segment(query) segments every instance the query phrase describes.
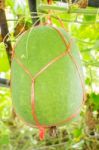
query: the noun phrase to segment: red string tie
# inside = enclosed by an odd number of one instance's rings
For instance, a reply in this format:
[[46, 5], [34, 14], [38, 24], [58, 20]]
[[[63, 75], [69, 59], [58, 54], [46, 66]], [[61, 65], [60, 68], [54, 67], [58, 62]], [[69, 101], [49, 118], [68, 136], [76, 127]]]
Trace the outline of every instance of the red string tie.
[[40, 140], [43, 140], [45, 136], [45, 128], [43, 127], [39, 127], [39, 136]]

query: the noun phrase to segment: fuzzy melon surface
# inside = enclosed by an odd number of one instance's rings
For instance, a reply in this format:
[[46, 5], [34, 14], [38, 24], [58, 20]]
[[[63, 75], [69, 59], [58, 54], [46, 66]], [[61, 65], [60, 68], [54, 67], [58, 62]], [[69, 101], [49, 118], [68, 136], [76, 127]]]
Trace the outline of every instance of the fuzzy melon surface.
[[[37, 116], [40, 123], [40, 124], [45, 125], [52, 125], [62, 121], [69, 117], [77, 111], [81, 105], [83, 97], [83, 92], [80, 79], [76, 68], [73, 61], [71, 59], [69, 55], [66, 55], [56, 62], [47, 68], [35, 81], [35, 112]], [[15, 54], [22, 64], [24, 64], [32, 74], [33, 76], [37, 73], [47, 64], [53, 59], [58, 56], [62, 54], [66, 49], [65, 45], [62, 39], [59, 34], [53, 27], [49, 26], [40, 26], [31, 29], [20, 36], [17, 42], [15, 49]], [[24, 120], [30, 124], [35, 126], [35, 122], [32, 115], [31, 96], [31, 83], [32, 85], [31, 79], [26, 73], [22, 67], [16, 62], [15, 57], [12, 62], [12, 68], [11, 66], [12, 74], [12, 97], [13, 105], [15, 109], [17, 114]], [[76, 45], [74, 40], [72, 40], [71, 51], [71, 52], [73, 56], [76, 60], [80, 67], [81, 67], [81, 65], [80, 58], [78, 52], [78, 48]], [[61, 28], [58, 28], [58, 29], [68, 42], [71, 42], [71, 36], [65, 31]], [[82, 77], [83, 79], [82, 68], [81, 68], [80, 69]]]

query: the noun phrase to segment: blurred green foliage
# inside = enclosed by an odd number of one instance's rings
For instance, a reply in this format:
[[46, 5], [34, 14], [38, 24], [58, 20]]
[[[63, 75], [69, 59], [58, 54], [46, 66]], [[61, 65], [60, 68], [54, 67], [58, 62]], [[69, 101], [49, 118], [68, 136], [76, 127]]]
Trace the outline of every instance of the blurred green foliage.
[[[59, 22], [55, 16], [57, 16], [62, 19], [66, 28], [72, 35], [75, 39], [79, 46], [82, 61], [82, 65], [84, 73], [86, 87], [87, 99], [80, 116], [82, 116], [78, 124], [71, 124], [70, 128], [69, 126], [63, 127], [58, 129], [58, 133], [56, 137], [52, 137], [47, 133], [44, 141], [40, 141], [37, 130], [27, 126], [16, 117], [12, 116], [12, 110], [11, 93], [10, 89], [0, 87], [0, 150], [27, 150], [25, 149], [32, 150], [41, 150], [39, 149], [46, 150], [99, 150], [99, 14], [93, 15], [74, 14], [68, 13], [61, 13], [57, 11], [57, 12], [52, 13], [51, 18], [54, 24], [61, 26]], [[13, 19], [19, 19], [16, 21], [11, 21], [13, 22], [8, 21], [9, 29], [11, 24], [13, 30], [9, 30], [12, 37], [12, 46], [17, 38], [18, 33], [25, 31], [32, 26], [31, 19], [29, 12], [27, 0], [20, 4], [20, 1], [6, 0], [6, 11], [8, 20], [12, 19], [11, 16], [14, 16]], [[7, 57], [3, 40], [0, 44], [0, 77], [10, 79], [10, 68]], [[21, 30], [24, 25], [24, 30]]]
[[9, 65], [6, 52], [4, 43], [2, 41], [0, 44], [0, 72], [6, 72], [10, 69], [9, 66]]

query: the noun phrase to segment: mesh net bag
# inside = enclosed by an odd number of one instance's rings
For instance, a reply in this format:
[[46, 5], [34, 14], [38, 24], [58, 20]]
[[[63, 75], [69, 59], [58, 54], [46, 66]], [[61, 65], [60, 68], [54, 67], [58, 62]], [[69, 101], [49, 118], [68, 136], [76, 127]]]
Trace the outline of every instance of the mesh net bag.
[[[11, 79], [12, 99], [14, 108], [18, 116], [23, 120], [29, 125], [39, 128], [40, 132], [40, 138], [43, 139], [46, 128], [49, 128], [55, 126], [59, 126], [63, 125], [71, 120], [75, 120], [74, 118], [80, 113], [81, 107], [84, 102], [85, 98], [84, 86], [84, 82], [81, 64], [80, 57], [78, 51], [79, 50], [74, 40], [68, 32], [63, 28], [56, 27], [52, 23], [48, 24], [40, 25], [33, 27], [29, 30], [23, 33], [18, 39], [15, 47], [13, 53], [11, 69]], [[59, 22], [63, 25], [61, 21], [59, 18]]]

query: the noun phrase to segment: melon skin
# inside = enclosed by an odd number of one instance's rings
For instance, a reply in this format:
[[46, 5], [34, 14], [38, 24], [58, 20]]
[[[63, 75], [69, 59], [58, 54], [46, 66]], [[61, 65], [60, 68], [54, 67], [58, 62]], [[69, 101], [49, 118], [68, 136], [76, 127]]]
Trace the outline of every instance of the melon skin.
[[[50, 66], [41, 74], [36, 78], [35, 83], [35, 112], [38, 119], [41, 125], [52, 126], [66, 119], [76, 112], [80, 108], [82, 104], [83, 96], [83, 91], [80, 78], [77, 70], [74, 63], [68, 54]], [[26, 66], [33, 76], [37, 73], [46, 65], [52, 60], [63, 53], [63, 52], [67, 50], [65, 45], [61, 37], [57, 31], [53, 27], [49, 26], [40, 26], [31, 29], [20, 36], [17, 42], [15, 49], [15, 54], [24, 66]], [[31, 79], [21, 66], [17, 63], [15, 58], [13, 58], [11, 69], [11, 73], [12, 79], [11, 83], [12, 89], [12, 99], [13, 105], [17, 114], [26, 122], [32, 125], [36, 124], [32, 114], [31, 97], [31, 87], [32, 83]], [[83, 76], [81, 64], [80, 57], [78, 53], [79, 50], [73, 38], [71, 46], [71, 54], [76, 60], [80, 68], [81, 75], [83, 80]], [[66, 40], [67, 42], [71, 42], [71, 36], [65, 31], [61, 28], [57, 28]]]

